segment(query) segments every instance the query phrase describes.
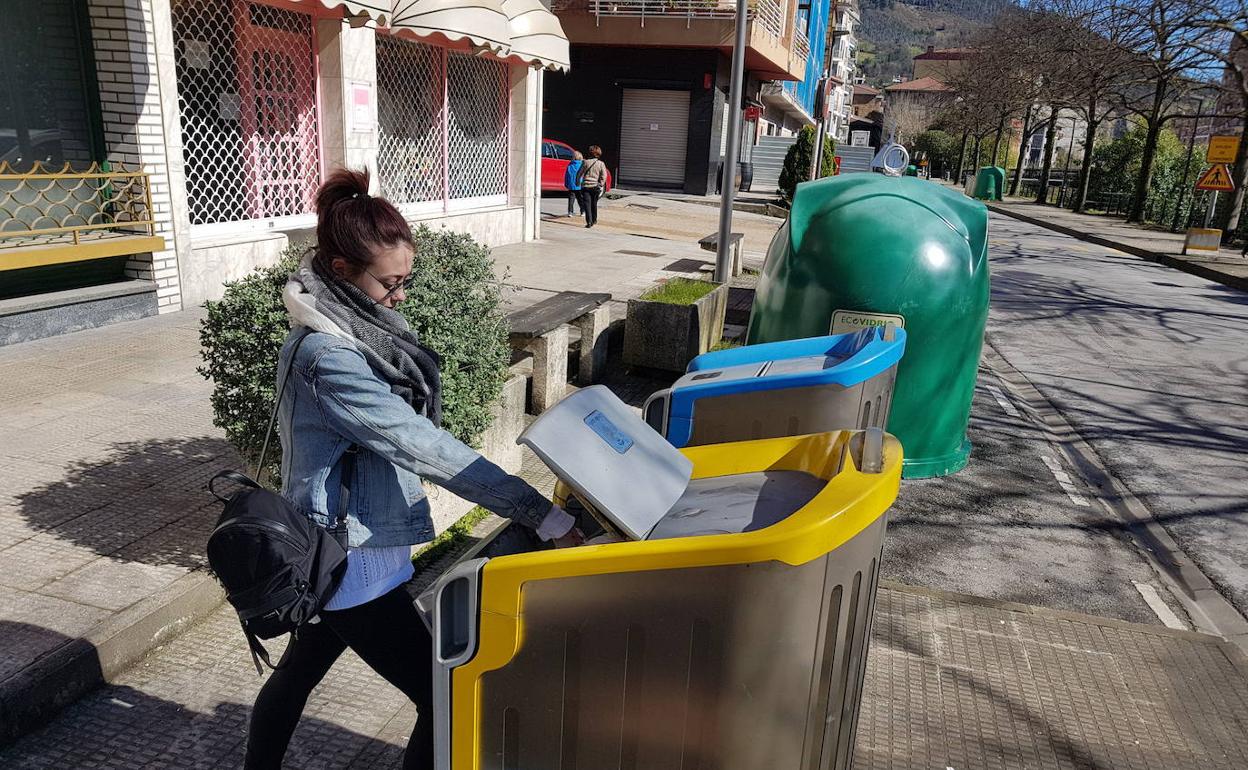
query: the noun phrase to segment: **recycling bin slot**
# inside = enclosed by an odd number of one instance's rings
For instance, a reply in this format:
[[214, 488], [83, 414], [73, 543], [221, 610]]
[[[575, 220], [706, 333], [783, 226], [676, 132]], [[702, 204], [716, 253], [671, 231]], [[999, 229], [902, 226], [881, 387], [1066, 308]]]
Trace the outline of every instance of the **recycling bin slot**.
[[649, 533], [647, 540], [754, 531], [770, 526], [786, 518], [811, 501], [825, 485], [825, 481], [811, 474], [798, 471], [763, 471], [758, 472], [692, 480], [685, 493]]
[[836, 335], [785, 342], [763, 344], [712, 352], [695, 358], [688, 370], [672, 387], [650, 396], [643, 408], [646, 421], [678, 447], [839, 430], [883, 426], [887, 419], [897, 365], [905, 349], [905, 331], [889, 325]]
[[[433, 608], [436, 769], [449, 770], [564, 767], [620, 767], [620, 756], [630, 756], [634, 767], [676, 767], [690, 755], [721, 770], [753, 770], [760, 767], [842, 770], [850, 766], [888, 508], [896, 497], [901, 474], [901, 446], [882, 432], [837, 431], [676, 449], [601, 385], [572, 394], [537, 419], [520, 438], [557, 475], [556, 497], [588, 525], [597, 515], [623, 542], [553, 550], [524, 527], [510, 523], [495, 530], [438, 580], [417, 606]], [[865, 472], [876, 447], [878, 471]]]

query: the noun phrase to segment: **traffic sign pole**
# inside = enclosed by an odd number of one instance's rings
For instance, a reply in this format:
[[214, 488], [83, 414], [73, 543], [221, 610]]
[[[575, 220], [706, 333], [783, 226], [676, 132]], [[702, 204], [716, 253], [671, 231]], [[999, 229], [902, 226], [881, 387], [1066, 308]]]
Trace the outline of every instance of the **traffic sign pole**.
[[1215, 211], [1219, 193], [1219, 191], [1215, 190], [1211, 194], [1209, 204], [1206, 213], [1204, 224], [1204, 228], [1210, 228]]

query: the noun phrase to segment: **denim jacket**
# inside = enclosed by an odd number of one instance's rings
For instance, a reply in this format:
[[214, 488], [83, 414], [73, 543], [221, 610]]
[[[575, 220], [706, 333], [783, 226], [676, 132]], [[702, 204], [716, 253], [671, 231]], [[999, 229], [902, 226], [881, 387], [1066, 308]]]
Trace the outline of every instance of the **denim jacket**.
[[[342, 455], [354, 444], [359, 450], [349, 484], [348, 529], [349, 547], [376, 547], [419, 544], [435, 536], [429, 507], [422, 485], [422, 477], [497, 514], [537, 529], [550, 508], [550, 502], [526, 482], [509, 474], [415, 412], [373, 370], [351, 341], [314, 331], [300, 344], [278, 412], [283, 451], [282, 463], [283, 495], [321, 526], [328, 526], [338, 507]], [[281, 351], [278, 373], [284, 372], [296, 340], [306, 331], [302, 327], [291, 332]]]

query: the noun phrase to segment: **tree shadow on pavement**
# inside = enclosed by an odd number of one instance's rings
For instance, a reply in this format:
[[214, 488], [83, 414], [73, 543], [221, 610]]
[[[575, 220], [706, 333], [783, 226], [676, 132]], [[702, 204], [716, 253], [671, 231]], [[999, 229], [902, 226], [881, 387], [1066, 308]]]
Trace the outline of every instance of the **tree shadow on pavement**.
[[[1028, 703], [1028, 694], [1035, 692], [1037, 673], [1026, 669], [997, 670], [992, 667], [1001, 660], [979, 655], [971, 666], [957, 664], [967, 639], [977, 638], [973, 630], [951, 629], [933, 618], [932, 608], [925, 603], [916, 607], [895, 592], [878, 603], [872, 631], [872, 656], [888, 651], [911, 658], [905, 665], [891, 654], [884, 659], [892, 670], [884, 672], [878, 661], [869, 666], [864, 688], [864, 700], [883, 701], [878, 705], [864, 702], [863, 711], [885, 707], [894, 723], [910, 725], [899, 742], [885, 746], [886, 757], [902, 755], [921, 765], [920, 756], [941, 760], [937, 766], [976, 767], [975, 758], [994, 757], [1004, 767], [1030, 768], [1044, 756], [1058, 758], [1060, 766], [1102, 770], [1109, 767], [1095, 756], [1095, 748], [1083, 745], [1086, 737], [1050, 720], [1035, 704]], [[893, 690], [888, 686], [899, 670], [916, 670], [923, 681], [940, 683], [935, 692], [929, 686]], [[859, 738], [856, 754], [859, 758], [871, 756], [874, 742]], [[1009, 735], [1026, 735], [1028, 739], [1012, 746], [1008, 741]]]
[[117, 442], [93, 459], [70, 461], [61, 478], [18, 495], [17, 511], [31, 529], [55, 535], [60, 540], [91, 550], [95, 554], [158, 566], [197, 567], [204, 565], [203, 547], [221, 509], [207, 490], [207, 483], [218, 471], [242, 466], [230, 444], [218, 437], [199, 438]]
[[[77, 770], [90, 767], [141, 768], [178, 768], [241, 767], [252, 698], [261, 681], [241, 659], [222, 661], [216, 665], [238, 665], [230, 695], [246, 704], [224, 699], [206, 704], [186, 704], [160, 698], [130, 686], [103, 684], [98, 654], [88, 641], [70, 638], [40, 626], [0, 621], [0, 636], [59, 637], [60, 654], [77, 652], [77, 666], [42, 679], [31, 677], [23, 690], [0, 678], [0, 766], [10, 770]], [[386, 724], [379, 739], [309, 715], [300, 721], [286, 758], [285, 767], [364, 768], [371, 770], [398, 768], [415, 713], [409, 704], [394, 714], [375, 715], [370, 722]], [[189, 671], [181, 690], [195, 693], [194, 671]], [[362, 724], [370, 720], [345, 712], [341, 720], [350, 724]], [[220, 651], [204, 650], [199, 656], [215, 660]], [[385, 710], [391, 711], [396, 699], [390, 700]]]

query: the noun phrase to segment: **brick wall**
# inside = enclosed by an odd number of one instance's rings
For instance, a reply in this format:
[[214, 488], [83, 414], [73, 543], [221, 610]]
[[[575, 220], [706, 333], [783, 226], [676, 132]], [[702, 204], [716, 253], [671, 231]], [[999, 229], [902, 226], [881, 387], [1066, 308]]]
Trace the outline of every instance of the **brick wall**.
[[[170, 177], [181, 172], [180, 129], [175, 142], [166, 142], [169, 116], [163, 108], [158, 62], [158, 42], [172, 70], [172, 39], [159, 41], [159, 15], [167, 16], [169, 0], [88, 0], [99, 85], [107, 158], [111, 163], [134, 167], [140, 166], [150, 173], [156, 232], [165, 238], [167, 249], [155, 253], [134, 255], [126, 264], [126, 275], [156, 282], [159, 312], [181, 310], [178, 263], [179, 235], [173, 202], [174, 184], [182, 181]], [[176, 107], [176, 93], [168, 93], [165, 102], [172, 96]], [[176, 124], [176, 108], [172, 117]]]

